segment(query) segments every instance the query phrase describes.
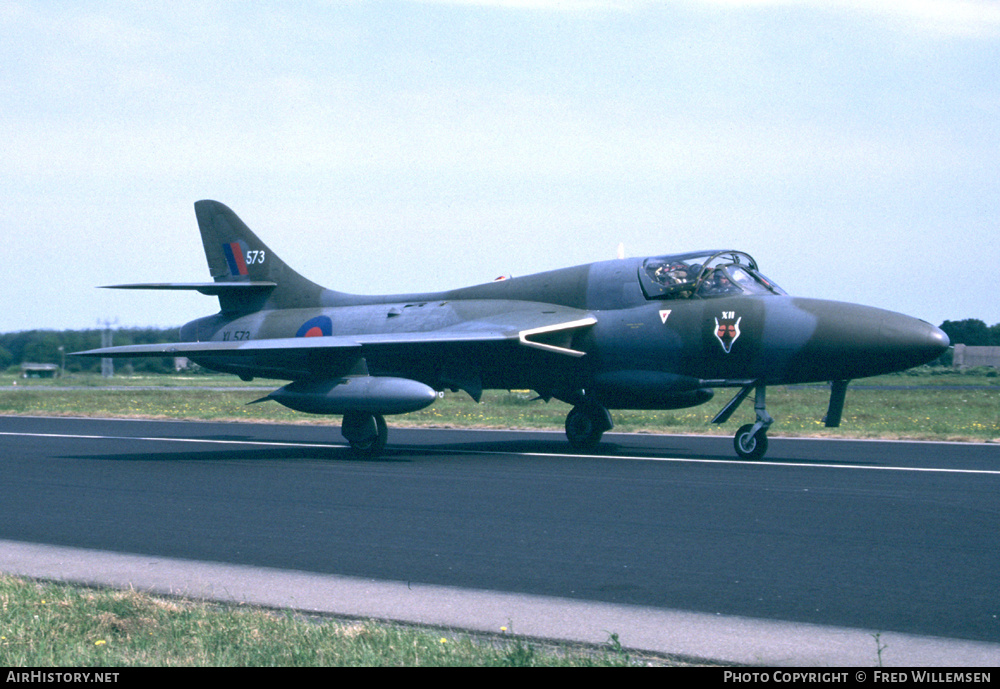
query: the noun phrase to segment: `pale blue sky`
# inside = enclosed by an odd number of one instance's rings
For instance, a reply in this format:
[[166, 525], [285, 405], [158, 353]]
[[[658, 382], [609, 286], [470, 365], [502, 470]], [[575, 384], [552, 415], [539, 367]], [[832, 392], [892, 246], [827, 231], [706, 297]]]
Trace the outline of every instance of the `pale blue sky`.
[[198, 295], [97, 290], [100, 284], [208, 279], [192, 202], [209, 197], [229, 205], [289, 264], [328, 288], [361, 293], [437, 290], [613, 257], [620, 242], [630, 257], [714, 248], [740, 248], [754, 255], [766, 273], [792, 294], [857, 302], [896, 310], [934, 322], [971, 317], [1000, 323], [1000, 3], [996, 0], [611, 0], [232, 2], [0, 2], [0, 236], [5, 238], [0, 332], [38, 328], [86, 328], [114, 318], [123, 326], [173, 326], [217, 310], [216, 300]]

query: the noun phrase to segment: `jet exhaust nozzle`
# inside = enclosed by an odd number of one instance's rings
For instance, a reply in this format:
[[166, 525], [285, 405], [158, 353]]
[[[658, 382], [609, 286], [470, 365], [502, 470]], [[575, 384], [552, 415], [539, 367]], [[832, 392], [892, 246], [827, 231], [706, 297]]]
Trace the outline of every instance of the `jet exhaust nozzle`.
[[340, 415], [351, 412], [386, 415], [408, 413], [422, 409], [432, 404], [437, 397], [436, 390], [415, 380], [391, 377], [352, 376], [330, 380], [310, 381], [296, 381], [269, 394], [265, 399], [270, 399], [294, 410], [307, 413]]

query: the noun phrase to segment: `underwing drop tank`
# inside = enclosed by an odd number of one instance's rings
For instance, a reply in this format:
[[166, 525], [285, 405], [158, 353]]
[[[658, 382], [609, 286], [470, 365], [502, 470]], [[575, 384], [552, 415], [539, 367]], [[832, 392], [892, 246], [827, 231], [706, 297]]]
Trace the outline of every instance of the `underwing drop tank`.
[[436, 390], [422, 383], [411, 379], [391, 377], [352, 376], [330, 380], [315, 380], [297, 381], [278, 389], [258, 401], [272, 400], [294, 410], [308, 413], [337, 415], [359, 412], [376, 415], [404, 414], [422, 409], [432, 404], [437, 397]]

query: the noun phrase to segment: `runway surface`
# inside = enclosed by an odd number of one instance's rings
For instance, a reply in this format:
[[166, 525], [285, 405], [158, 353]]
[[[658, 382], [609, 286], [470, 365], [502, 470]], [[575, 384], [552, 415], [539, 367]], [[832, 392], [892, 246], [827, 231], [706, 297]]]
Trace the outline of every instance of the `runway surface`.
[[[573, 455], [560, 434], [543, 433], [390, 429], [390, 446], [381, 461], [353, 460], [335, 427], [1, 417], [0, 425], [0, 523], [0, 565], [32, 559], [9, 542], [148, 556], [160, 562], [208, 563], [249, 573], [294, 572], [326, 581], [436, 591], [440, 600], [460, 600], [462, 592], [493, 592], [510, 600], [559, 603], [566, 615], [613, 609], [618, 620], [629, 610], [688, 619], [807, 624], [862, 632], [964, 640], [972, 644], [945, 643], [945, 657], [999, 659], [1000, 445], [772, 439], [767, 461], [748, 463], [734, 459], [730, 438], [610, 434], [594, 455]], [[788, 662], [792, 644], [773, 657], [758, 648], [727, 657], [738, 662]], [[673, 652], [698, 655], [698, 645], [673, 640]], [[800, 649], [811, 644], [800, 635], [808, 628], [794, 627]]]

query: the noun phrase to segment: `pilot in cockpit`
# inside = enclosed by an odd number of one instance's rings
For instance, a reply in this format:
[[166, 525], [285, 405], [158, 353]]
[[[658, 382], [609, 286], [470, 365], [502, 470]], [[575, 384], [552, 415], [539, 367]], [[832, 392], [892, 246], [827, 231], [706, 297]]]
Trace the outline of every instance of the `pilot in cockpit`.
[[654, 271], [654, 279], [661, 284], [665, 286], [671, 286], [683, 284], [691, 281], [694, 277], [689, 266], [682, 262], [678, 262], [670, 264], [663, 263]]
[[724, 267], [718, 267], [713, 270], [711, 275], [706, 278], [702, 283], [699, 289], [699, 294], [706, 296], [717, 296], [738, 293], [741, 291], [732, 281]]

